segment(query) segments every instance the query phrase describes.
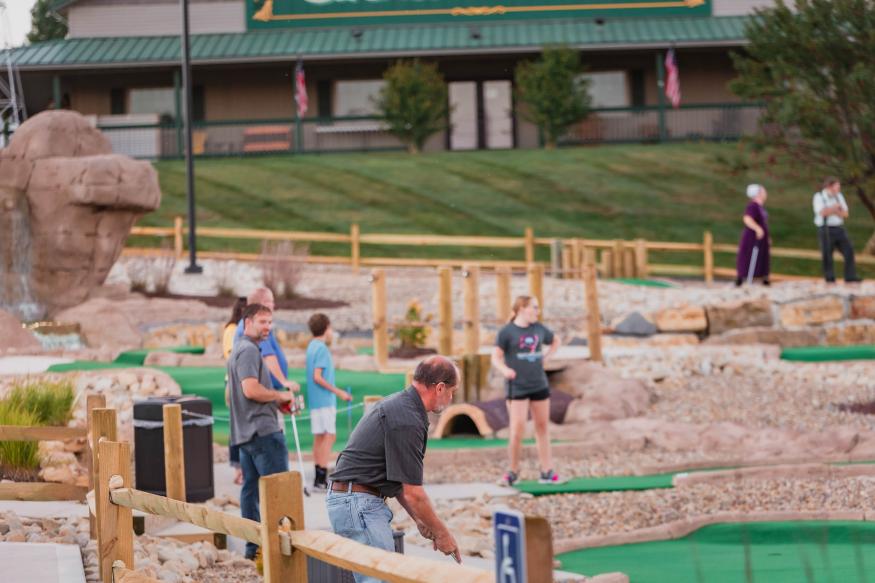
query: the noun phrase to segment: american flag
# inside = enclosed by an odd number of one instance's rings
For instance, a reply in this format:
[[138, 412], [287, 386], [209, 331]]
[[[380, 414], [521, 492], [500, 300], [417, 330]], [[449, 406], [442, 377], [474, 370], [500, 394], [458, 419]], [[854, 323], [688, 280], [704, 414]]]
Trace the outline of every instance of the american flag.
[[674, 108], [678, 108], [681, 100], [681, 92], [679, 78], [679, 72], [676, 61], [674, 49], [669, 49], [665, 58], [665, 67], [667, 74], [667, 78], [665, 86], [665, 94]]
[[295, 72], [295, 99], [297, 106], [297, 115], [300, 117], [304, 117], [308, 109], [308, 100], [303, 63], [298, 61]]

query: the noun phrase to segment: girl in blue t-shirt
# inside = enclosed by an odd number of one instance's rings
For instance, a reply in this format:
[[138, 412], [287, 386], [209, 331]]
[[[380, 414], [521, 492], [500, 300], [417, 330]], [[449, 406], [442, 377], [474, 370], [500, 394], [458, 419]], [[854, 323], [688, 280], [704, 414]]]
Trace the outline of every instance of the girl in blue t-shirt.
[[551, 330], [538, 321], [539, 307], [537, 299], [530, 296], [518, 296], [513, 304], [511, 321], [499, 331], [492, 357], [492, 365], [502, 373], [507, 382], [507, 404], [509, 415], [509, 447], [510, 469], [501, 480], [502, 484], [510, 486], [519, 479], [523, 432], [530, 410], [535, 424], [536, 442], [540, 467], [539, 483], [560, 483], [559, 477], [553, 469], [551, 451], [548, 431], [550, 390], [543, 364], [545, 359], [558, 349], [560, 342]]

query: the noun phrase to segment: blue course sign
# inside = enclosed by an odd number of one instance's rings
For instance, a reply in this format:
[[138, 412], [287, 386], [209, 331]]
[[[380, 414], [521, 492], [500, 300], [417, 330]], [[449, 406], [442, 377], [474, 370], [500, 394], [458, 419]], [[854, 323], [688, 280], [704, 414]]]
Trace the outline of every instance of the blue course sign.
[[525, 518], [521, 512], [509, 510], [499, 510], [494, 513], [493, 522], [496, 551], [496, 583], [526, 583], [525, 530]]

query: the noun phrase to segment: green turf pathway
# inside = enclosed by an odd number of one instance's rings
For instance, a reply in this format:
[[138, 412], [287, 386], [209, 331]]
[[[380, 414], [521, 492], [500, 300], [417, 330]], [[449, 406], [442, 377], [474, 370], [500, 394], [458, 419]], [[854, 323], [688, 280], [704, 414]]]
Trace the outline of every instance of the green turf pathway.
[[875, 581], [875, 559], [871, 552], [875, 538], [875, 524], [868, 522], [843, 521], [829, 522], [800, 522], [725, 524], [707, 526], [681, 539], [587, 549], [560, 554], [557, 558], [561, 561], [563, 570], [590, 575], [615, 571], [627, 573], [631, 583], [731, 583], [746, 582], [779, 583], [828, 582], [841, 583]]
[[807, 347], [785, 348], [781, 351], [781, 358], [785, 360], [809, 362], [841, 361], [848, 360], [875, 360], [875, 345], [857, 345], [853, 346], [813, 346]]

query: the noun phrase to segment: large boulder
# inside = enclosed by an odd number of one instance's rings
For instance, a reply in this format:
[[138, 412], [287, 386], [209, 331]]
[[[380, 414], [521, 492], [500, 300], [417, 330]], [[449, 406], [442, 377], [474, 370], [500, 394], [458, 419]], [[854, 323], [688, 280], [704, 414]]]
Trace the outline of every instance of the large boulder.
[[875, 321], [871, 320], [855, 320], [824, 327], [825, 344], [832, 346], [843, 346], [875, 344]]
[[768, 299], [756, 299], [716, 305], [710, 305], [705, 308], [708, 324], [708, 331], [710, 335], [719, 334], [732, 329], [754, 327], [769, 327], [773, 325], [772, 306]]
[[0, 309], [0, 354], [7, 353], [18, 353], [37, 352], [42, 350], [42, 346], [35, 336], [28, 330], [23, 327], [21, 321], [10, 313]]
[[575, 423], [597, 421], [608, 421], [642, 415], [651, 403], [652, 393], [642, 380], [624, 378], [597, 363], [587, 362], [577, 362], [550, 376], [550, 384], [552, 388], [578, 398], [569, 404], [563, 423]]
[[81, 303], [92, 289], [102, 284], [119, 256], [130, 229], [144, 213], [157, 209], [160, 203], [160, 191], [156, 172], [149, 163], [114, 154], [107, 138], [78, 113], [58, 110], [43, 112], [29, 119], [15, 132], [8, 147], [0, 151], [0, 303], [32, 320]]

